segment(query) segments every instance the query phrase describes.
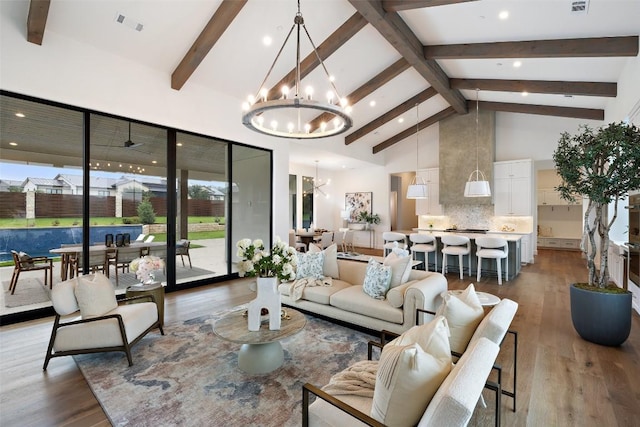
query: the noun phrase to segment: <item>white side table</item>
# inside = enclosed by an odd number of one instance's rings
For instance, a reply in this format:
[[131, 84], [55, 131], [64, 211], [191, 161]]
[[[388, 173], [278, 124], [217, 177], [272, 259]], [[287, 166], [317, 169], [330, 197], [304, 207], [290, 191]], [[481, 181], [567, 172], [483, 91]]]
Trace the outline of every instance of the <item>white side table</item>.
[[[501, 300], [500, 298], [490, 293], [475, 291], [482, 306], [487, 307], [494, 306], [498, 304]], [[458, 295], [465, 291], [461, 290], [449, 290], [445, 292], [451, 295]], [[442, 295], [444, 298], [444, 293]]]

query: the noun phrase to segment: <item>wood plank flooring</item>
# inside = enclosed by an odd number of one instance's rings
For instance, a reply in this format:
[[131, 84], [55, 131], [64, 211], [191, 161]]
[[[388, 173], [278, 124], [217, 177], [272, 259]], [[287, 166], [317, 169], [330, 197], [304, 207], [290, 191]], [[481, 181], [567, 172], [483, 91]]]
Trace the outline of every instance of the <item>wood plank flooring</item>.
[[[512, 326], [519, 334], [518, 369], [518, 400], [516, 413], [511, 411], [512, 399], [503, 396], [502, 404], [503, 426], [579, 426], [640, 427], [640, 317], [634, 311], [631, 338], [620, 348], [603, 347], [582, 341], [573, 330], [570, 317], [568, 283], [584, 279], [586, 272], [579, 252], [540, 250], [535, 264], [525, 266], [516, 279], [498, 287], [495, 278], [483, 278], [476, 289], [518, 301], [519, 309]], [[0, 426], [109, 426], [109, 422], [71, 357], [53, 359], [46, 372], [41, 371], [53, 318], [0, 327]], [[185, 320], [247, 302], [253, 297], [244, 279], [167, 294], [165, 300], [166, 329], [174, 322]], [[507, 383], [512, 377], [512, 344], [509, 337], [498, 358], [505, 370]], [[476, 280], [472, 276], [460, 280], [456, 274], [447, 274], [450, 289], [462, 289]], [[470, 426], [493, 426], [493, 417], [473, 416]]]

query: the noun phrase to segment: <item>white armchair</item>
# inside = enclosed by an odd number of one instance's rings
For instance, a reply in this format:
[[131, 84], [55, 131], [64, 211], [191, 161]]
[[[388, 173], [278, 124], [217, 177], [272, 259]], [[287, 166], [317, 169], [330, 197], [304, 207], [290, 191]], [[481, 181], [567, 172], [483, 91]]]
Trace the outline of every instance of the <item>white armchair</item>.
[[[102, 274], [94, 274], [74, 278], [55, 285], [52, 290], [51, 298], [56, 314], [43, 369], [46, 370], [50, 360], [55, 357], [87, 353], [118, 351], [125, 351], [130, 367], [133, 364], [130, 348], [149, 332], [157, 327], [164, 336], [162, 327], [159, 321], [157, 307], [152, 296], [148, 295], [124, 299], [118, 302], [115, 297], [114, 289], [108, 278]], [[132, 301], [151, 301], [130, 304]], [[81, 316], [72, 316], [79, 311]]]

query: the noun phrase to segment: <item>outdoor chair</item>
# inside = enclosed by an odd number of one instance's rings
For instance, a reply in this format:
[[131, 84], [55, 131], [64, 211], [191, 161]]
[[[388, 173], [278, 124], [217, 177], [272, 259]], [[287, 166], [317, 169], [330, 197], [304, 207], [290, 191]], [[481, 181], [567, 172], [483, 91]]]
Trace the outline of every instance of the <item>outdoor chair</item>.
[[14, 263], [14, 269], [10, 283], [9, 289], [12, 295], [14, 294], [19, 277], [21, 272], [29, 271], [44, 270], [44, 283], [45, 287], [49, 284], [50, 289], [52, 286], [53, 259], [46, 257], [31, 257], [27, 254], [23, 252], [19, 253], [13, 250], [11, 251]]
[[190, 246], [190, 241], [188, 240], [180, 240], [176, 245], [176, 256], [180, 255], [183, 266], [184, 267], [185, 267], [184, 256], [187, 256], [189, 263], [191, 269], [192, 265], [189, 252]]

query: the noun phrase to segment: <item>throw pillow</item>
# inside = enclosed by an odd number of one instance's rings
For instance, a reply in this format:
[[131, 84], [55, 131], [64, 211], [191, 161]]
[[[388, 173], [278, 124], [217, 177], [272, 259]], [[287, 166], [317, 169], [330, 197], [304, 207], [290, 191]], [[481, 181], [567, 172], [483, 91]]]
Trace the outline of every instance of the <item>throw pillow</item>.
[[383, 265], [370, 258], [367, 267], [363, 287], [363, 291], [370, 296], [377, 299], [385, 299], [385, 296], [389, 289], [391, 276], [391, 267]]
[[475, 291], [474, 285], [470, 284], [462, 293], [456, 295], [446, 292], [443, 296], [443, 302], [437, 311], [437, 315], [443, 315], [447, 320], [450, 331], [450, 345], [452, 350], [458, 353], [463, 353], [468, 345], [470, 340], [479, 324], [484, 316], [484, 310]]
[[412, 259], [408, 256], [400, 256], [393, 252], [392, 252], [383, 260], [383, 265], [390, 266], [392, 271], [390, 288], [393, 288], [407, 282], [412, 268]]
[[374, 391], [371, 413], [372, 417], [388, 426], [402, 426], [417, 425], [433, 396], [451, 370], [451, 357], [447, 343], [447, 330], [444, 320], [440, 318], [431, 325], [424, 325], [417, 328], [422, 328], [421, 333], [429, 328], [431, 336], [427, 338], [422, 338], [430, 351], [426, 351], [418, 341], [404, 346], [395, 341], [386, 345], [381, 353]]
[[78, 303], [74, 292], [78, 282], [78, 277], [74, 277], [74, 278], [58, 283], [54, 286], [51, 292], [51, 298], [52, 304], [57, 314], [64, 316], [75, 312], [79, 310]]
[[96, 274], [94, 275], [80, 276], [74, 292], [80, 309], [82, 319], [101, 316], [109, 312], [118, 306], [113, 286], [108, 278], [102, 274]]
[[339, 279], [339, 269], [337, 261], [337, 245], [333, 244], [322, 251], [322, 248], [312, 243], [309, 246], [309, 252], [324, 252], [323, 271], [323, 276]]
[[32, 267], [34, 265], [32, 261], [30, 261], [32, 258], [29, 254], [21, 251], [19, 254], [19, 259], [22, 265], [23, 265], [28, 268]]
[[324, 276], [323, 272], [324, 258], [324, 252], [309, 252], [305, 253], [297, 253], [297, 260], [296, 279], [309, 278], [322, 279]]

